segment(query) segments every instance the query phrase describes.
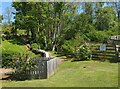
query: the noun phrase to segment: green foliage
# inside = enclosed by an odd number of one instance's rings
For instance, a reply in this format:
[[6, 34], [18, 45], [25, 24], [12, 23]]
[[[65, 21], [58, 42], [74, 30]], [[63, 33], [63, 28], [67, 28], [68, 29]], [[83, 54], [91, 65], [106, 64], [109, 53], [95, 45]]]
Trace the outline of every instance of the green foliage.
[[98, 13], [97, 12], [96, 22], [96, 26], [98, 30], [102, 30], [103, 32], [103, 30], [107, 30], [112, 28], [116, 26], [117, 23], [116, 22], [115, 12], [113, 8], [109, 6], [107, 6], [105, 7], [100, 9]]
[[29, 78], [30, 77], [26, 75], [26, 72], [30, 71], [35, 68], [37, 68], [36, 64], [35, 61], [36, 63], [36, 58], [30, 58], [29, 54], [21, 54], [23, 55], [19, 55], [17, 59], [12, 61], [11, 64], [11, 69], [12, 67], [15, 71], [15, 73], [13, 75], [15, 79], [20, 80], [24, 80]]
[[119, 29], [117, 25], [114, 29], [110, 29], [107, 31], [105, 31], [105, 34], [109, 36], [107, 37], [113, 36], [119, 34], [118, 31], [119, 33]]
[[73, 48], [72, 46], [72, 42], [70, 41], [65, 41], [65, 42], [62, 46], [62, 47], [64, 54], [73, 54], [75, 50], [74, 46]]
[[57, 2], [53, 3], [45, 2], [47, 3], [39, 2], [24, 2], [26, 3], [18, 2], [20, 3], [13, 2], [12, 6], [16, 9], [15, 22], [15, 27], [19, 29], [23, 29], [26, 30], [29, 35], [29, 37], [33, 42], [38, 44], [44, 49], [48, 49], [52, 50], [55, 44], [57, 48], [58, 47], [61, 41], [59, 41], [59, 38], [61, 38], [64, 31], [61, 29], [65, 29], [63, 28], [68, 25], [67, 24], [66, 22], [69, 22], [73, 16], [76, 7], [70, 3]]
[[91, 30], [87, 28], [88, 26], [88, 18], [86, 14], [84, 13], [79, 14], [81, 15], [76, 16], [74, 26], [75, 27], [71, 30], [76, 29], [76, 31], [78, 31], [82, 33], [85, 33], [89, 31], [87, 30]]
[[[60, 52], [62, 51], [69, 54], [73, 54], [77, 46], [78, 48], [80, 43], [81, 45], [82, 43], [82, 41], [92, 41], [101, 42], [106, 38], [110, 37], [112, 35], [117, 35], [119, 31], [117, 30], [116, 30], [118, 26], [117, 25], [118, 22], [116, 14], [114, 8], [111, 6], [104, 6], [104, 3], [81, 3], [80, 5], [73, 3], [64, 2], [66, 3], [61, 2], [57, 2], [53, 3], [48, 2], [42, 3], [44, 2], [24, 2], [26, 3], [18, 2], [20, 3], [13, 2], [12, 5], [16, 10], [15, 15], [15, 22], [14, 24], [16, 29], [21, 29], [26, 30], [28, 37], [33, 44], [32, 44], [31, 45], [33, 49], [38, 49], [38, 46], [45, 50], [50, 50]], [[18, 31], [18, 34], [25, 34], [21, 31]], [[76, 12], [76, 11], [80, 9], [82, 9], [80, 13]], [[76, 7], [79, 6], [79, 8]], [[33, 43], [38, 43], [36, 44]], [[79, 36], [80, 34], [80, 38]]]
[[12, 25], [7, 26], [9, 25], [3, 25], [2, 27], [3, 39], [10, 39], [12, 35], [11, 33], [13, 28]]
[[17, 59], [19, 55], [23, 53], [24, 51], [20, 46], [16, 45], [14, 45], [5, 40], [5, 41], [2, 42], [2, 57], [3, 63], [2, 61], [3, 66], [7, 66], [6, 67], [10, 66], [10, 64], [9, 66], [10, 62], [13, 62], [11, 61]]
[[31, 58], [33, 58], [38, 56], [40, 55], [35, 55], [32, 51], [28, 51], [28, 49], [24, 54], [30, 55], [28, 56]]
[[26, 31], [27, 30], [19, 30], [18, 29], [17, 34], [21, 35], [25, 35]]
[[75, 54], [75, 58], [72, 60], [90, 60], [91, 59], [91, 55], [92, 53], [88, 45], [86, 44], [81, 45], [76, 51]]
[[3, 18], [2, 14], [1, 16], [0, 14], [0, 25], [1, 25]]
[[16, 73], [21, 74], [25, 73], [27, 71], [31, 70], [36, 67], [35, 62], [36, 59], [34, 58], [30, 59], [29, 55], [27, 54], [22, 54], [24, 55], [19, 55], [18, 59], [13, 61], [11, 64], [12, 64], [12, 68], [14, 68], [16, 72]]
[[32, 49], [37, 50], [39, 49], [39, 47], [37, 43], [32, 43], [31, 46]]
[[68, 54], [66, 53], [73, 55], [77, 48], [78, 47], [83, 43], [84, 43], [84, 40], [87, 39], [88, 40], [86, 36], [78, 33], [76, 33], [74, 37], [70, 40], [66, 40], [62, 46], [63, 53]]
[[88, 32], [90, 33], [86, 33], [86, 36], [91, 40], [89, 41], [99, 42], [103, 42], [105, 38], [110, 38], [110, 37], [115, 35], [118, 34], [118, 29], [116, 27], [115, 29], [111, 29], [104, 31], [92, 30]]
[[93, 14], [92, 16], [93, 12], [93, 4], [90, 2], [86, 3], [84, 3], [84, 8], [83, 8], [86, 15], [87, 15], [87, 19], [89, 23], [92, 23], [93, 19]]
[[102, 42], [103, 42], [104, 38], [107, 38], [108, 37], [106, 33], [103, 31], [91, 30], [88, 34], [87, 32], [88, 39], [89, 37], [91, 41]]
[[25, 39], [27, 39], [21, 36], [13, 36], [12, 38], [8, 40], [9, 42], [13, 44], [24, 45], [26, 41]]
[[2, 42], [2, 50], [1, 48], [2, 52], [2, 66], [7, 67], [11, 67], [12, 66], [11, 63], [15, 60], [17, 60], [20, 56], [21, 55], [26, 54], [26, 53], [30, 55], [31, 58], [35, 56], [35, 54], [27, 50], [28, 49], [24, 46], [20, 46], [16, 44], [13, 44], [9, 42], [6, 40]]

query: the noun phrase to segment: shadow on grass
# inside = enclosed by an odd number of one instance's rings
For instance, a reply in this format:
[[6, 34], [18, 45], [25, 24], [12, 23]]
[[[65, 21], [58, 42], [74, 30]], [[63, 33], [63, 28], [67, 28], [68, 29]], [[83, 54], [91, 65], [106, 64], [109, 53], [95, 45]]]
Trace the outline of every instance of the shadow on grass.
[[104, 58], [104, 59], [97, 57], [99, 58], [92, 58], [92, 60], [96, 61], [103, 62], [107, 61], [111, 63], [118, 63], [117, 59], [113, 56], [114, 57], [108, 58]]
[[7, 80], [18, 81], [22, 81], [35, 79], [43, 79], [41, 80], [46, 79], [47, 79], [46, 76], [43, 77], [33, 76], [28, 75], [30, 76], [26, 75], [22, 74], [23, 75], [10, 74], [6, 74], [9, 76], [5, 78], [2, 78], [2, 80]]
[[112, 63], [118, 63], [118, 60], [114, 57], [110, 58], [108, 58], [109, 62]]

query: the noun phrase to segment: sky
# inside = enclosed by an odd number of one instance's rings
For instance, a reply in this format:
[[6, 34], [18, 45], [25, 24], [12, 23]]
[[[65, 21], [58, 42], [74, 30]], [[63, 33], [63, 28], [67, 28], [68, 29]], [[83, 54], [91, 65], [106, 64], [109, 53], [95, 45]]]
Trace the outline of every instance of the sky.
[[3, 0], [5, 1], [1, 0], [2, 4], [1, 2], [0, 8], [1, 8], [0, 14], [4, 12], [5, 10], [5, 8], [10, 7], [11, 7], [12, 1], [13, 0]]
[[[12, 6], [12, 1], [10, 0], [5, 0], [3, 3], [2, 1], [1, 10], [0, 14], [4, 15], [5, 13], [5, 9], [8, 7], [12, 7], [11, 4]], [[11, 19], [11, 21], [14, 21], [14, 16], [12, 16]], [[5, 21], [6, 20], [1, 21], [4, 23]], [[6, 1], [6, 2], [5, 3], [5, 1]]]

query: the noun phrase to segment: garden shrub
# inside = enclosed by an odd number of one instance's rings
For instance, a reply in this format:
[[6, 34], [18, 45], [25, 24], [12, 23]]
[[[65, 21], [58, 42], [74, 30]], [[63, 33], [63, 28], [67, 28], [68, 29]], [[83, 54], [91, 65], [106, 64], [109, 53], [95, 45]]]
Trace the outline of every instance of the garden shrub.
[[75, 51], [74, 47], [72, 47], [72, 43], [70, 41], [66, 41], [62, 46], [63, 52], [66, 54], [73, 54], [74, 50]]
[[78, 33], [76, 33], [74, 37], [70, 40], [66, 40], [62, 46], [62, 50], [64, 54], [70, 54], [73, 58], [74, 56], [74, 54], [77, 48], [83, 43], [84, 43], [84, 40], [90, 40], [88, 39], [87, 38], [85, 35]]
[[28, 54], [22, 54], [24, 55], [20, 55], [18, 59], [13, 61], [13, 68], [16, 69], [17, 74], [18, 73], [25, 73], [23, 72], [28, 71], [34, 68], [35, 66], [35, 60], [37, 59], [33, 58], [30, 58]]
[[35, 55], [35, 54], [27, 50], [25, 46], [20, 46], [16, 44], [13, 44], [9, 42], [6, 40], [2, 42], [2, 50], [1, 48], [2, 52], [2, 66], [5, 67], [11, 67], [12, 65], [11, 64], [13, 61], [18, 59], [20, 55], [26, 54], [26, 53], [30, 55], [30, 57], [34, 57]]
[[6, 40], [2, 42], [2, 66], [8, 67], [12, 66], [10, 64], [12, 61], [13, 60], [17, 59], [19, 55], [23, 53], [24, 51], [21, 47], [15, 44], [12, 44], [10, 43]]
[[75, 58], [72, 60], [90, 60], [91, 59], [91, 55], [92, 53], [88, 45], [86, 44], [81, 45], [76, 51], [75, 54]]
[[31, 46], [32, 49], [37, 50], [39, 49], [39, 47], [37, 43], [32, 43]]
[[15, 72], [14, 77], [17, 79], [21, 79], [19, 80], [23, 79], [27, 79], [30, 77], [28, 76], [27, 76], [26, 72], [29, 71], [30, 71], [35, 68], [37, 68], [36, 61], [35, 63], [36, 59], [37, 58], [30, 58], [29, 54], [22, 54], [24, 55], [19, 55], [18, 59], [13, 61], [11, 64], [13, 69], [15, 69]]
[[8, 27], [9, 26], [2, 26], [2, 31], [3, 37], [4, 39], [8, 39], [12, 36], [11, 35], [12, 26]]
[[19, 57], [20, 53], [19, 52], [15, 52], [8, 50], [4, 51], [2, 53], [2, 66], [5, 67], [11, 67], [10, 63], [14, 60], [15, 60]]

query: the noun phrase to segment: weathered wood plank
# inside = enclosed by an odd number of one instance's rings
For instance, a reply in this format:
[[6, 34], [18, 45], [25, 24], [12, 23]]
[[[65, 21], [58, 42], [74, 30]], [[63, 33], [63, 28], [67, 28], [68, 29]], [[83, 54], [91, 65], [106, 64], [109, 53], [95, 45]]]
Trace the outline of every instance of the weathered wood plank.
[[58, 59], [54, 58], [50, 60], [47, 60], [50, 58], [41, 58], [37, 60], [36, 61], [37, 68], [32, 69], [34, 70], [26, 71], [26, 72], [27, 77], [37, 78], [41, 78], [41, 79], [45, 78], [49, 78], [50, 76], [54, 74], [57, 67], [57, 60]]

